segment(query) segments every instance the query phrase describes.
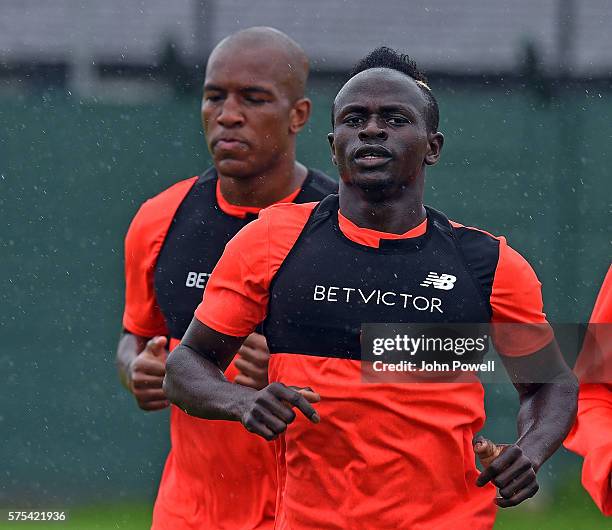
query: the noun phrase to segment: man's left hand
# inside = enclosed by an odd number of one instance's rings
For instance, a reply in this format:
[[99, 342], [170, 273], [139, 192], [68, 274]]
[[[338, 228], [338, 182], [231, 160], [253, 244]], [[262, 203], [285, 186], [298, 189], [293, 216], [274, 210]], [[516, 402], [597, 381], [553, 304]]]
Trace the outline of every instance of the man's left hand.
[[235, 361], [235, 366], [240, 372], [233, 381], [238, 384], [260, 390], [268, 385], [268, 364], [270, 355], [265, 337], [257, 333], [253, 333], [246, 338], [238, 352], [238, 356]]
[[523, 452], [520, 446], [513, 444], [495, 444], [491, 441], [481, 436], [477, 436], [473, 441], [473, 449], [485, 469], [478, 477], [476, 482], [477, 486], [482, 487], [490, 481], [499, 488], [500, 497], [495, 498], [496, 505], [504, 508], [514, 506], [535, 495], [539, 488], [533, 463]]

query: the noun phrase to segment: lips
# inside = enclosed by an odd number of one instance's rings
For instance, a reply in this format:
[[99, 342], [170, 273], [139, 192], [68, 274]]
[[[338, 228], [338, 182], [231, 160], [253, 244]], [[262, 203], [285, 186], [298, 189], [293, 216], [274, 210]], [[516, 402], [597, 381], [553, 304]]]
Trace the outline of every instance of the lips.
[[381, 145], [364, 145], [355, 150], [354, 155], [354, 159], [357, 165], [368, 168], [378, 167], [384, 165], [392, 159], [392, 154], [387, 148]]
[[248, 148], [248, 143], [241, 138], [231, 137], [222, 137], [213, 140], [212, 145], [213, 149], [217, 150], [230, 151]]

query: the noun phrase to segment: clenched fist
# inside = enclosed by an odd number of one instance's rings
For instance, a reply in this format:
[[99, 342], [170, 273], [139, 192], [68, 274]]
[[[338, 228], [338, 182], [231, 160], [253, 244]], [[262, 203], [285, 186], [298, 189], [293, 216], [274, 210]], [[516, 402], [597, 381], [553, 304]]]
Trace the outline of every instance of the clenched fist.
[[485, 469], [478, 477], [476, 482], [477, 486], [482, 487], [490, 481], [499, 489], [499, 496], [495, 500], [496, 504], [501, 507], [515, 506], [535, 495], [539, 488], [536, 477], [536, 471], [532, 462], [519, 446], [515, 444], [496, 444], [481, 436], [476, 436], [473, 441], [473, 449]]
[[168, 354], [166, 337], [156, 336], [148, 341], [143, 351], [135, 357], [129, 366], [128, 373], [129, 388], [141, 409], [148, 411], [154, 411], [168, 407], [169, 403], [162, 388], [165, 371], [166, 359]]

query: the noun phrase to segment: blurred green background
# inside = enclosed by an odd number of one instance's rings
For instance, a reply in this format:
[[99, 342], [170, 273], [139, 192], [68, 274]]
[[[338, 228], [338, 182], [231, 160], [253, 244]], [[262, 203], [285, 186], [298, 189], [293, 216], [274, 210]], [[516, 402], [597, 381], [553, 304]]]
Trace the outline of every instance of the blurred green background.
[[[147, 105], [112, 105], [80, 100], [58, 90], [0, 100], [0, 118], [5, 133], [0, 137], [0, 211], [3, 229], [0, 235], [0, 306], [2, 397], [0, 416], [3, 450], [0, 465], [0, 508], [70, 508], [73, 520], [65, 528], [146, 528], [168, 444], [168, 413], [143, 414], [119, 384], [114, 368], [114, 351], [121, 326], [123, 288], [122, 265], [123, 236], [140, 203], [176, 181], [201, 172], [209, 163], [199, 120], [199, 98], [186, 95]], [[543, 284], [546, 313], [555, 322], [586, 322], [612, 255], [610, 239], [612, 107], [610, 93], [591, 88], [560, 89], [551, 99], [527, 88], [471, 86], [441, 82], [434, 85], [441, 107], [441, 129], [447, 137], [441, 163], [428, 171], [427, 203], [446, 212], [452, 219], [502, 235], [531, 262]], [[579, 485], [580, 460], [562, 450], [540, 473], [542, 491], [529, 507], [502, 513], [497, 528], [595, 529], [612, 527], [597, 511]], [[310, 85], [315, 113], [299, 141], [299, 160], [334, 175], [325, 135], [329, 130], [329, 107], [338, 83], [318, 80]], [[484, 432], [498, 440], [512, 439], [517, 402], [512, 388], [492, 384], [487, 393], [488, 421]]]

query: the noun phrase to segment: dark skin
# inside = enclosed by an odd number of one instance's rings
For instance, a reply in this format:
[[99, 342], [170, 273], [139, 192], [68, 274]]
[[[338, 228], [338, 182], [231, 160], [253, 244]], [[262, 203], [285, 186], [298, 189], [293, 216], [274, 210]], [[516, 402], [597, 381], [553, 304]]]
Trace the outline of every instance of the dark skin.
[[117, 365], [120, 379], [122, 383], [134, 396], [139, 407], [146, 411], [154, 411], [164, 409], [170, 405], [162, 389], [166, 360], [168, 354], [166, 337], [159, 336], [148, 339], [125, 331], [120, 338], [117, 350]]
[[416, 84], [401, 73], [386, 69], [367, 70], [376, 73], [377, 80], [388, 88], [383, 95], [374, 83], [360, 83], [362, 73], [354, 77], [341, 89], [334, 103], [334, 132], [328, 135], [334, 164], [338, 166], [340, 177], [340, 208], [343, 214], [360, 227], [396, 234], [401, 234], [420, 224], [425, 218], [423, 198], [425, 167], [438, 162], [444, 139], [440, 132], [428, 131], [425, 121], [426, 98]]
[[202, 418], [240, 421], [248, 431], [260, 436], [269, 441], [276, 439], [295, 419], [294, 407], [314, 423], [319, 423], [319, 418], [311, 403], [319, 402], [320, 396], [308, 388], [289, 387], [277, 382], [258, 390], [230, 383], [223, 374], [245, 337], [235, 337], [219, 333], [194, 318], [180, 344], [169, 358], [163, 387], [170, 400], [190, 415]]
[[499, 496], [494, 501], [502, 508], [514, 506], [533, 496], [539, 489], [536, 474], [542, 465], [560, 446], [572, 427], [577, 410], [578, 381], [565, 363], [555, 341], [536, 353], [523, 357], [501, 357], [507, 372], [519, 395], [520, 405], [517, 421], [518, 440], [512, 444], [496, 444], [478, 435], [473, 441], [474, 451], [485, 468], [477, 479], [477, 486], [483, 486], [490, 481], [499, 488]]
[[220, 178], [222, 195], [232, 204], [264, 207], [283, 199], [300, 186], [307, 175], [307, 169], [295, 160], [295, 146], [297, 133], [304, 127], [310, 115], [311, 103], [303, 94], [308, 68], [308, 62], [302, 51], [291, 45], [282, 34], [263, 28], [253, 28], [225, 40], [214, 50], [208, 62], [202, 104], [202, 121], [207, 140], [207, 144]]
[[[356, 75], [341, 90], [335, 100], [334, 131], [329, 136], [333, 160], [340, 172], [340, 208], [343, 214], [358, 226], [390, 233], [401, 234], [420, 224], [425, 218], [423, 199], [425, 168], [439, 160], [443, 142], [443, 134], [428, 129], [426, 122], [427, 100], [414, 80], [399, 72], [386, 69], [371, 69]], [[534, 354], [518, 358], [504, 357], [504, 364], [519, 394], [518, 439], [514, 444], [497, 446], [481, 437], [474, 440], [474, 450], [486, 467], [477, 480], [477, 486], [483, 486], [491, 480], [501, 490], [496, 503], [503, 507], [513, 506], [534, 495], [538, 487], [535, 473], [563, 442], [575, 418], [578, 385], [554, 342]], [[235, 389], [224, 380], [221, 369], [228, 363], [242, 339], [219, 334], [194, 319], [181, 345], [170, 357], [164, 386], [170, 399], [189, 413], [201, 417], [241, 421], [250, 430], [269, 440], [284, 431], [294, 418], [281, 408], [285, 398], [278, 395], [282, 384], [269, 391], [270, 386], [254, 395], [251, 389]], [[314, 409], [303, 403], [298, 408], [311, 420], [315, 420]], [[297, 404], [297, 390], [292, 399], [288, 402]]]
[[[163, 381], [166, 371], [166, 362], [168, 354], [167, 343], [167, 338], [163, 336], [148, 338], [125, 331], [121, 335], [117, 349], [116, 360], [120, 380], [124, 387], [132, 393], [139, 408], [147, 412], [160, 410], [167, 408], [170, 404], [163, 389]], [[238, 357], [235, 364], [240, 373], [235, 377], [234, 382], [238, 384], [258, 389], [265, 387], [268, 383], [268, 370], [269, 352], [265, 338], [261, 334], [253, 333], [247, 337], [238, 350]]]
[[[307, 174], [307, 169], [295, 159], [296, 137], [310, 116], [311, 101], [303, 96], [308, 72], [308, 60], [301, 48], [283, 34], [271, 28], [259, 27], [241, 31], [223, 40], [211, 53], [207, 66], [201, 110], [201, 117], [208, 147], [219, 177], [222, 195], [230, 204], [257, 207], [266, 207], [286, 197], [301, 186]], [[159, 410], [170, 406], [162, 387], [167, 355], [167, 339], [161, 336], [147, 337], [124, 330], [119, 341], [116, 358], [120, 379], [126, 388], [132, 392], [140, 408], [147, 411]], [[268, 384], [267, 369], [269, 353], [264, 337], [253, 332], [240, 347], [236, 366], [240, 371], [234, 382], [260, 389]]]

